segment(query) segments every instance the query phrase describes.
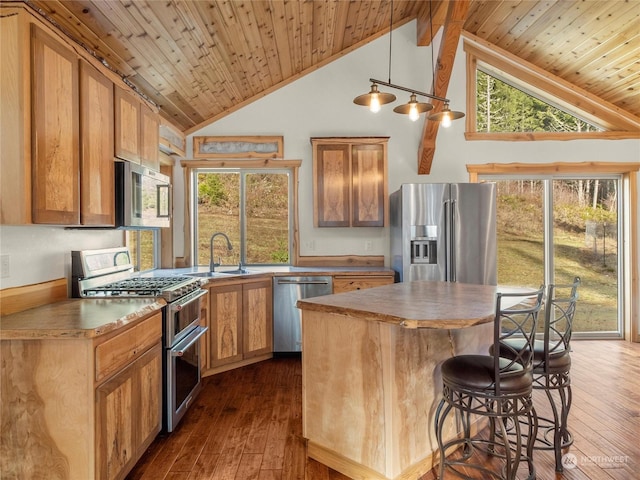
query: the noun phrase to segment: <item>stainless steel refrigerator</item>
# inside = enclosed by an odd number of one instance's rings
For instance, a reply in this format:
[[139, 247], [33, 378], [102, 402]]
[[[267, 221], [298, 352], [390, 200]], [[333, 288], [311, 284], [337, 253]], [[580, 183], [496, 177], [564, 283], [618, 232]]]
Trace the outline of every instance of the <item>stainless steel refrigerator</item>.
[[497, 285], [496, 210], [496, 188], [494, 183], [458, 183], [454, 184], [405, 184], [390, 196], [391, 254], [391, 266], [396, 271], [400, 281], [429, 280], [454, 281], [465, 283]]

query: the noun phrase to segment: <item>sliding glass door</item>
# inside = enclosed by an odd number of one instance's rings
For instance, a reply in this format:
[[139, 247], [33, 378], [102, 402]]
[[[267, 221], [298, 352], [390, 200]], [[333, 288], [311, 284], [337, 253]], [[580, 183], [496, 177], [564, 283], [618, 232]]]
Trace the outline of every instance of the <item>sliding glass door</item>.
[[569, 283], [576, 275], [582, 279], [575, 322], [576, 336], [621, 337], [621, 273], [619, 244], [620, 186], [621, 180], [618, 176], [602, 177], [561, 178], [549, 176], [536, 178], [482, 178], [497, 183], [498, 199], [497, 215], [498, 255], [498, 283], [505, 285], [523, 285], [536, 287], [543, 283]]

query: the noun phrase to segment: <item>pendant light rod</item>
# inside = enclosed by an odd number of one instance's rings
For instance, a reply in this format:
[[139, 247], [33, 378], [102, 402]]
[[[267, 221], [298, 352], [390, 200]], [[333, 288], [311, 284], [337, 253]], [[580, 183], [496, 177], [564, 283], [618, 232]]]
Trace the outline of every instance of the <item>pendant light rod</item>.
[[386, 86], [392, 88], [404, 91], [422, 96], [447, 103], [449, 103], [449, 99], [442, 97], [408, 88], [390, 83], [391, 82], [386, 82], [370, 78], [369, 81], [373, 83]]

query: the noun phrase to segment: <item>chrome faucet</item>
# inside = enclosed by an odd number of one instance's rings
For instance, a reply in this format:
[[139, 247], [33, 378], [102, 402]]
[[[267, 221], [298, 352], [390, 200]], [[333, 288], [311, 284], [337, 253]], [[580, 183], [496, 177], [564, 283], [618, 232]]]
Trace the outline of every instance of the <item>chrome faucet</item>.
[[216, 232], [211, 236], [210, 241], [210, 272], [215, 272], [215, 267], [220, 265], [220, 263], [214, 263], [213, 247], [213, 243], [216, 236], [222, 236], [226, 239], [227, 243], [227, 247], [230, 252], [233, 248], [228, 236], [224, 233], [220, 232]]

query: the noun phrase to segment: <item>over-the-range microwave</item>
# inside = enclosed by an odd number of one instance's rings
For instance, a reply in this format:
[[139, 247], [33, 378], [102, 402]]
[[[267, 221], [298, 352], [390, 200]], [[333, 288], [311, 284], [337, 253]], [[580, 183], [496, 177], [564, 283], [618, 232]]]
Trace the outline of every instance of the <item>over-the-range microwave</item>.
[[127, 228], [151, 228], [155, 227], [166, 228], [170, 226], [171, 206], [171, 189], [170, 180], [168, 176], [151, 170], [143, 166], [125, 161], [115, 161], [115, 188], [116, 226]]

